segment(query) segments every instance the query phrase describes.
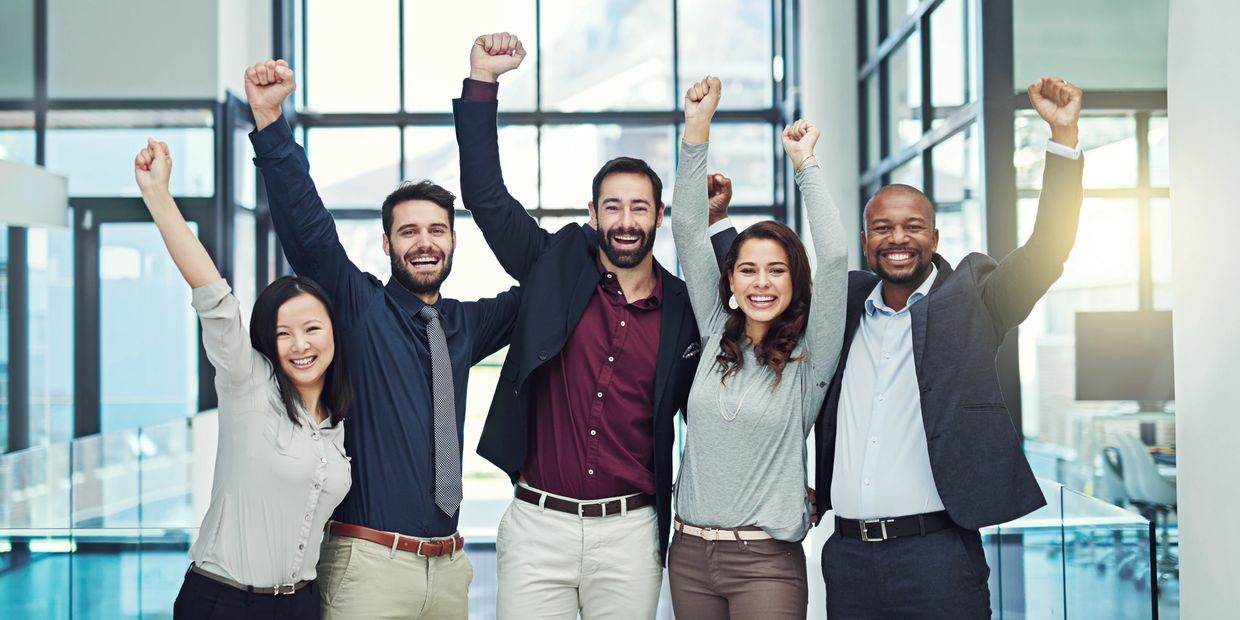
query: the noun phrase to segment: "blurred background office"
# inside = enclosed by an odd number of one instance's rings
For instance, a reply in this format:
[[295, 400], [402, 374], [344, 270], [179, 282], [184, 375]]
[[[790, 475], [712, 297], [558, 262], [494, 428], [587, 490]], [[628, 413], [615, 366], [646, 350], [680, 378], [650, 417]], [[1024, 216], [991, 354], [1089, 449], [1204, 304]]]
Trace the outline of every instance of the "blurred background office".
[[[0, 3], [0, 283], [0, 616], [7, 618], [168, 617], [210, 488], [215, 436], [213, 375], [201, 349], [190, 298], [139, 199], [131, 159], [148, 135], [169, 143], [175, 161], [172, 192], [247, 308], [262, 285], [289, 271], [272, 230], [246, 135], [252, 128], [240, 81], [245, 66], [268, 57], [286, 57], [298, 73], [291, 119], [347, 252], [362, 268], [387, 279], [378, 205], [401, 179], [429, 177], [460, 194], [450, 104], [467, 72], [468, 47], [476, 34], [504, 30], [521, 35], [532, 57], [500, 87], [501, 155], [509, 188], [547, 229], [585, 220], [589, 180], [602, 162], [620, 153], [645, 157], [671, 188], [683, 90], [708, 72], [724, 78], [725, 96], [713, 137], [710, 166], [735, 180], [732, 219], [740, 226], [772, 217], [804, 230], [805, 213], [776, 137], [786, 121], [804, 116], [824, 128], [818, 156], [843, 207], [854, 268], [864, 267], [857, 243], [862, 204], [879, 186], [900, 181], [922, 188], [938, 204], [941, 255], [954, 263], [973, 250], [1003, 256], [1028, 236], [1035, 216], [1047, 129], [1028, 105], [1023, 88], [1042, 75], [1060, 76], [1084, 88], [1085, 201], [1076, 246], [1061, 278], [999, 353], [997, 362], [1012, 418], [1050, 502], [1048, 509], [986, 532], [995, 617], [1179, 617], [1211, 617], [1226, 615], [1224, 570], [1240, 546], [1220, 515], [1237, 510], [1224, 472], [1236, 471], [1235, 381], [1222, 373], [1240, 336], [1216, 317], [1239, 300], [1202, 274], [1224, 263], [1230, 225], [1223, 136], [1240, 134], [1221, 106], [1236, 95], [1237, 58], [1221, 25], [1240, 19], [1240, 10], [1226, 3], [1150, 0], [415, 0], [112, 0], [5, 0]], [[503, 357], [502, 351], [471, 371], [461, 529], [476, 560], [471, 615], [491, 616], [495, 526], [512, 493], [506, 477], [473, 452]], [[510, 285], [466, 211], [457, 210], [458, 253], [443, 293], [465, 300], [489, 295]], [[830, 531], [810, 536], [811, 617], [822, 616], [818, 549]], [[655, 251], [663, 265], [677, 263], [669, 226], [661, 228]]]

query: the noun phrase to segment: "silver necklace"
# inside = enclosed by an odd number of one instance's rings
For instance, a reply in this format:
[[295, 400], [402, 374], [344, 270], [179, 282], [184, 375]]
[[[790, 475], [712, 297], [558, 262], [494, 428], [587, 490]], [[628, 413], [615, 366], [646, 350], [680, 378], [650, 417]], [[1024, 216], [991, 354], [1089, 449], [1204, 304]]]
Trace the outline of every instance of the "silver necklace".
[[719, 409], [720, 416], [726, 421], [730, 422], [735, 420], [738, 416], [743, 407], [744, 402], [754, 387], [760, 383], [766, 383], [763, 381], [753, 383], [745, 389], [735, 409], [731, 410], [731, 417], [728, 416], [728, 409], [722, 399], [722, 395], [726, 388], [726, 383], [720, 386], [716, 394], [717, 405]]

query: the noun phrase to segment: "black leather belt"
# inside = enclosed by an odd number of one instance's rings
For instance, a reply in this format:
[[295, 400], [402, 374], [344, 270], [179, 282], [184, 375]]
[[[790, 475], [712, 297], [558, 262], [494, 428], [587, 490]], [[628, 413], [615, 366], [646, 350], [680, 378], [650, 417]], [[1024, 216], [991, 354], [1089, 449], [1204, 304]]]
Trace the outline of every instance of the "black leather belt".
[[957, 526], [950, 518], [945, 511], [891, 518], [859, 520], [835, 517], [836, 532], [842, 536], [869, 542], [878, 542], [901, 537], [926, 534]]
[[223, 576], [212, 573], [195, 565], [191, 564], [188, 572], [196, 574], [233, 588], [253, 594], [270, 595], [291, 595], [312, 583], [314, 580], [305, 580], [294, 583], [281, 584], [273, 587], [255, 587], [242, 584]]
[[516, 498], [529, 503], [584, 518], [596, 518], [619, 515], [629, 510], [633, 510], [654, 504], [654, 499], [651, 495], [639, 494], [605, 502], [593, 501], [577, 502], [562, 499], [534, 491], [518, 484], [515, 491]]

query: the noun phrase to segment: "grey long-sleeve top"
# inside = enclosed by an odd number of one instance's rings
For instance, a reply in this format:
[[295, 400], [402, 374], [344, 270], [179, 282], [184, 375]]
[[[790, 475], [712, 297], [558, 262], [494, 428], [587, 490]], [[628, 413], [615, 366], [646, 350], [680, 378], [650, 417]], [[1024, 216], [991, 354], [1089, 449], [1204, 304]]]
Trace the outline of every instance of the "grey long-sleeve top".
[[253, 348], [241, 316], [239, 304], [224, 279], [193, 289], [192, 302], [201, 319], [203, 343], [208, 358], [216, 370], [216, 387], [219, 398], [218, 442], [210, 504], [190, 553], [192, 563], [246, 585], [263, 588], [315, 578], [325, 523], [351, 486], [350, 464], [345, 455], [343, 426], [330, 426], [330, 417], [318, 424], [299, 406], [301, 425], [295, 425], [287, 416], [267, 358]]
[[810, 509], [807, 499], [807, 440], [838, 362], [843, 338], [847, 272], [846, 249], [839, 213], [826, 189], [823, 171], [816, 165], [806, 166], [795, 177], [807, 205], [815, 258], [812, 298], [806, 330], [791, 357], [803, 356], [801, 361], [787, 363], [778, 386], [772, 387], [774, 372], [757, 362], [751, 346], [743, 344], [744, 364], [721, 386], [721, 369], [715, 361], [728, 315], [718, 295], [720, 272], [708, 235], [707, 145], [682, 144], [674, 195], [673, 235], [694, 313], [704, 341], [701, 358], [688, 399], [686, 445], [677, 483], [675, 507], [680, 519], [693, 525], [719, 527], [759, 526], [777, 540], [799, 541], [808, 533]]

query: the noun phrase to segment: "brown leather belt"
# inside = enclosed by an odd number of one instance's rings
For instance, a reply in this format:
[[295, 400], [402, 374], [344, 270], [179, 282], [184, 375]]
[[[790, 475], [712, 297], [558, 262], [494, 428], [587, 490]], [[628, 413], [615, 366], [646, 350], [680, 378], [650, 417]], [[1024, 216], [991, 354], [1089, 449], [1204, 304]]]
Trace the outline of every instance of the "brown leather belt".
[[596, 518], [619, 515], [629, 510], [633, 510], [651, 505], [655, 502], [651, 495], [640, 494], [604, 502], [579, 502], [563, 499], [535, 491], [517, 484], [515, 494], [516, 498], [526, 502], [546, 508], [582, 517]]
[[312, 583], [314, 580], [305, 580], [294, 583], [289, 583], [271, 587], [255, 587], [245, 585], [223, 576], [210, 572], [195, 565], [191, 564], [189, 571], [233, 588], [254, 594], [269, 595], [290, 595]]
[[402, 535], [397, 533], [380, 531], [360, 526], [332, 521], [329, 528], [330, 535], [356, 538], [384, 546], [426, 557], [438, 557], [464, 550], [464, 541], [458, 531], [450, 537], [439, 539], [426, 539]]

